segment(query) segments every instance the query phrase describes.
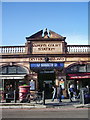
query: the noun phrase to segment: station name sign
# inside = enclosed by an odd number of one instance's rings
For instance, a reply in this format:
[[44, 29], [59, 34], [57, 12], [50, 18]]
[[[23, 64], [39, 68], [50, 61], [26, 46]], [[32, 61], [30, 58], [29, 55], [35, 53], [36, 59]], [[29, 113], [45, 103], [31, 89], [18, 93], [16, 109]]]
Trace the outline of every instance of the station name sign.
[[63, 48], [62, 50], [62, 42], [60, 41], [54, 41], [56, 42], [48, 41], [49, 42], [45, 41], [47, 42], [44, 41], [42, 42], [32, 42], [32, 54], [62, 54], [63, 50], [62, 52]]
[[31, 69], [42, 68], [48, 68], [46, 69], [51, 68], [64, 68], [64, 63], [30, 63], [30, 67]]

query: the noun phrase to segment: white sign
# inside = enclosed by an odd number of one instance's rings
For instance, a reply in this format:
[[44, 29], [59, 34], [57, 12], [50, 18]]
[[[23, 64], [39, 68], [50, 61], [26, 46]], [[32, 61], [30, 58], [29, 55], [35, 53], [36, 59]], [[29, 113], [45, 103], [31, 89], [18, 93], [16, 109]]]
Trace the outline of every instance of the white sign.
[[30, 90], [35, 90], [35, 81], [31, 80], [30, 83]]

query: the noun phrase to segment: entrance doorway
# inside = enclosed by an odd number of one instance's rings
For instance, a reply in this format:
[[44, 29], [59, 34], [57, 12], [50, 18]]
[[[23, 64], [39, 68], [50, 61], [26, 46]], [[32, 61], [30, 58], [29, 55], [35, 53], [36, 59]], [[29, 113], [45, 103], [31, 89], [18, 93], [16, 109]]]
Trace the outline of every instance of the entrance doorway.
[[12, 97], [14, 97], [14, 89], [16, 93], [16, 99], [19, 99], [19, 88], [18, 90], [19, 86], [19, 80], [15, 79], [5, 79], [4, 82], [4, 98], [6, 98], [6, 94], [11, 93], [12, 93]]
[[52, 96], [52, 85], [56, 84], [55, 83], [55, 72], [53, 71], [40, 71], [38, 74], [38, 87], [40, 92], [43, 92], [41, 91], [45, 90], [45, 98], [50, 99]]

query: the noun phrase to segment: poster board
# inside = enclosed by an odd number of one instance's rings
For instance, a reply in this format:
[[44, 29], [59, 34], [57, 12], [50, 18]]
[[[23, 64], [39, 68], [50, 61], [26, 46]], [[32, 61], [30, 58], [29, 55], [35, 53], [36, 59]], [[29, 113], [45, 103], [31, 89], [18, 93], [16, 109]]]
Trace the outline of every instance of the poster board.
[[35, 82], [36, 81], [32, 80], [30, 82], [30, 90], [35, 90]]

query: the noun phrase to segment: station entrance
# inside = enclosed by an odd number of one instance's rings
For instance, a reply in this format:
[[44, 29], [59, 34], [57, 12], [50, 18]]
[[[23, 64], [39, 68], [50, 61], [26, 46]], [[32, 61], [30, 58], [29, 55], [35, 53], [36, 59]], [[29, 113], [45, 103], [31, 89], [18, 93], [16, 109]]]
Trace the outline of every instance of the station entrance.
[[37, 75], [38, 79], [37, 77], [38, 85], [38, 91], [43, 92], [41, 91], [45, 91], [45, 96], [46, 94], [45, 98], [50, 99], [52, 96], [52, 86], [55, 85], [56, 77], [56, 75], [55, 70], [59, 69], [57, 70], [62, 71], [64, 67], [64, 63], [60, 62], [62, 63], [55, 63], [57, 62], [53, 63], [55, 62], [51, 63], [47, 62], [45, 63], [30, 63], [30, 69], [35, 72], [39, 74]]
[[55, 73], [54, 71], [40, 71], [38, 74], [38, 89], [41, 93], [44, 89], [45, 93], [45, 98], [49, 99], [50, 98], [52, 97], [52, 86], [55, 85], [55, 76], [56, 78]]

